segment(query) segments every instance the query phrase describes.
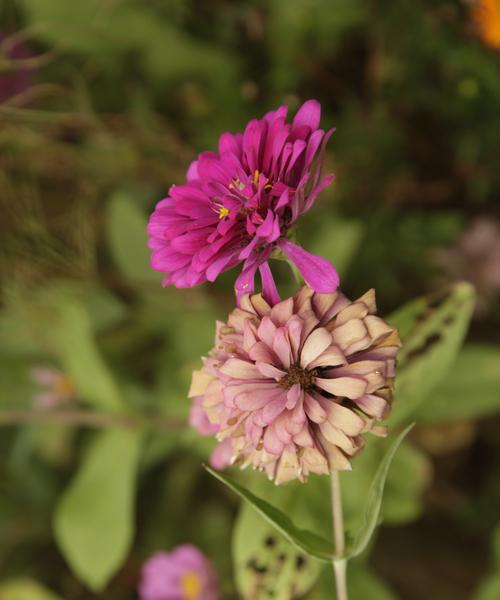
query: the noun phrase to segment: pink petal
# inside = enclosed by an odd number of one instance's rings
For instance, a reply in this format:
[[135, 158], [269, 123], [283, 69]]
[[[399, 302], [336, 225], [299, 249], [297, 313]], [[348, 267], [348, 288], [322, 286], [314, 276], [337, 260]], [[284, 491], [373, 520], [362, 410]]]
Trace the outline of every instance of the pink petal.
[[277, 396], [281, 396], [283, 393], [283, 389], [276, 387], [265, 390], [259, 389], [261, 390], [246, 391], [239, 394], [234, 398], [235, 405], [240, 409], [244, 411], [256, 411], [269, 405]]
[[260, 373], [266, 377], [274, 379], [277, 381], [281, 380], [286, 374], [286, 372], [277, 368], [270, 364], [266, 362], [256, 362], [256, 366]]
[[263, 421], [267, 424], [274, 422], [277, 417], [282, 413], [285, 408], [286, 402], [286, 397], [282, 390], [281, 395], [277, 398], [267, 403], [263, 410]]
[[254, 364], [237, 358], [229, 358], [219, 369], [219, 371], [230, 377], [238, 379], [262, 379], [262, 375]]
[[293, 298], [288, 298], [288, 299], [277, 304], [272, 308], [269, 316], [275, 324], [275, 325], [279, 327], [284, 326], [293, 315]]
[[285, 239], [277, 243], [286, 255], [296, 266], [307, 284], [317, 292], [322, 293], [331, 293], [335, 291], [339, 284], [339, 277], [337, 272], [331, 264], [326, 259], [309, 253], [297, 245]]
[[265, 450], [272, 454], [279, 455], [283, 451], [284, 445], [279, 439], [275, 432], [273, 428], [267, 427], [266, 432], [265, 430], [263, 441]]
[[286, 408], [290, 410], [294, 408], [302, 393], [301, 386], [298, 384], [294, 384], [288, 391], [286, 395], [287, 397]]
[[287, 337], [286, 330], [281, 327], [276, 330], [273, 342], [273, 348], [276, 354], [279, 358], [282, 364], [286, 369], [290, 366], [291, 362], [291, 350], [289, 341]]
[[211, 467], [217, 470], [222, 470], [231, 464], [232, 460], [232, 442], [230, 438], [228, 438], [217, 445], [215, 449], [213, 450], [209, 460], [209, 463]]

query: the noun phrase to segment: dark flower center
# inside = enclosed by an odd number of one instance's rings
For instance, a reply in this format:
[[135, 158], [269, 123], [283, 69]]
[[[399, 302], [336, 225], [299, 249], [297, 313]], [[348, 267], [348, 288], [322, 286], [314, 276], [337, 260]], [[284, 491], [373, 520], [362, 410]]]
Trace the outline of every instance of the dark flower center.
[[295, 364], [290, 366], [285, 376], [279, 381], [279, 385], [289, 390], [293, 385], [298, 384], [305, 390], [309, 390], [313, 388], [315, 379], [317, 377], [317, 373], [316, 369], [310, 370], [305, 369], [299, 365]]

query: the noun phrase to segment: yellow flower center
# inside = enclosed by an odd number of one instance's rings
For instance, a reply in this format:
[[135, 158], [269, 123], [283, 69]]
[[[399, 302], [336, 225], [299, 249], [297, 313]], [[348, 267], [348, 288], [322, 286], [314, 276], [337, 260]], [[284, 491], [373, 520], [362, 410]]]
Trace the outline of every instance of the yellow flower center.
[[201, 590], [201, 583], [200, 579], [198, 575], [195, 571], [188, 571], [181, 577], [181, 586], [184, 600], [198, 600]]
[[258, 184], [260, 175], [259, 170], [255, 170], [253, 177], [253, 183], [257, 188]]
[[54, 392], [61, 396], [72, 396], [75, 392], [75, 388], [71, 377], [66, 375], [62, 375], [54, 385]]
[[230, 212], [228, 208], [223, 206], [220, 206], [220, 207], [218, 210], [219, 219], [221, 219], [227, 216], [229, 213]]

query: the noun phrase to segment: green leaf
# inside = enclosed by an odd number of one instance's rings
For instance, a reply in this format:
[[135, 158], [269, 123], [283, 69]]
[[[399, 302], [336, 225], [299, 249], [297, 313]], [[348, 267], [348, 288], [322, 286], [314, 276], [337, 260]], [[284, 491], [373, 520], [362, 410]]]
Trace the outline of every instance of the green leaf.
[[111, 199], [107, 208], [107, 231], [109, 243], [114, 260], [123, 275], [131, 282], [145, 282], [149, 281], [160, 282], [161, 276], [154, 272], [150, 265], [150, 253], [147, 243], [147, 217], [132, 198], [123, 192], [118, 192]]
[[493, 539], [492, 543], [493, 547], [493, 553], [496, 566], [500, 571], [500, 522], [496, 527], [496, 528], [493, 534]]
[[389, 419], [391, 425], [407, 422], [413, 415], [417, 408], [437, 387], [450, 372], [463, 342], [473, 310], [475, 295], [473, 287], [469, 283], [461, 282], [453, 286], [443, 294], [423, 300], [417, 299], [401, 309], [387, 320], [399, 328], [402, 337], [403, 345], [398, 357], [398, 373], [396, 378], [395, 399], [393, 411]]
[[87, 451], [77, 474], [63, 495], [56, 510], [54, 521], [55, 536], [61, 551], [77, 576], [94, 591], [100, 591], [121, 565], [127, 554], [133, 536], [134, 520], [134, 499], [137, 470], [141, 441], [141, 433], [136, 431], [112, 429], [98, 434]]
[[414, 424], [411, 424], [400, 433], [391, 445], [387, 451], [377, 470], [373, 479], [366, 503], [364, 523], [357, 533], [352, 544], [348, 546], [347, 558], [352, 558], [362, 553], [368, 544], [378, 523], [381, 510], [384, 487], [391, 463], [398, 448], [403, 440], [412, 428]]
[[232, 548], [235, 578], [240, 596], [245, 599], [258, 600], [268, 600], [271, 596], [276, 600], [288, 600], [305, 594], [315, 582], [321, 570], [321, 563], [299, 551], [275, 531], [274, 527], [260, 517], [248, 503], [242, 503], [234, 526]]
[[[419, 515], [422, 509], [422, 493], [429, 480], [431, 473], [430, 459], [405, 439], [401, 445], [393, 460], [386, 482], [384, 492], [384, 499], [381, 512], [384, 523], [393, 524], [402, 524], [413, 520]], [[368, 440], [366, 446], [361, 454], [357, 456], [353, 464], [353, 471], [341, 474], [342, 494], [344, 509], [344, 518], [346, 530], [354, 531], [359, 528], [365, 505], [365, 500], [368, 495], [374, 474], [383, 458], [386, 445], [384, 440], [373, 438]], [[327, 496], [328, 491], [325, 486], [323, 497]], [[412, 476], [408, 477], [409, 472]]]
[[[347, 585], [349, 596], [349, 600], [397, 600], [395, 593], [389, 588], [385, 582], [363, 563], [355, 560], [347, 567]], [[333, 577], [333, 570], [326, 565], [317, 585], [313, 589], [310, 595], [310, 600], [332, 600], [334, 596], [335, 583]]]
[[0, 600], [61, 600], [60, 596], [57, 595], [35, 581], [27, 578], [9, 580], [1, 583], [0, 584]]
[[[98, 56], [100, 52], [112, 50], [113, 45], [109, 43], [108, 37], [102, 29], [102, 18], [106, 16], [102, 11], [100, 0], [90, 0], [72, 5], [64, 0], [22, 0], [23, 7], [29, 19], [41, 37], [48, 41], [70, 49]], [[101, 12], [101, 19], [96, 18]]]
[[214, 470], [209, 467], [205, 467], [208, 472], [223, 483], [251, 505], [260, 515], [272, 525], [289, 541], [297, 547], [308, 554], [322, 560], [330, 561], [334, 553], [334, 548], [331, 542], [326, 540], [318, 535], [309, 531], [297, 528], [289, 517], [280, 510], [255, 495], [223, 474]]
[[441, 383], [430, 397], [419, 406], [414, 414], [416, 419], [423, 422], [441, 422], [481, 417], [496, 413], [500, 408], [500, 348], [492, 344], [467, 344], [462, 349], [446, 380]]
[[478, 590], [473, 597], [473, 600], [498, 600], [500, 597], [500, 573], [497, 573], [486, 578], [480, 586]]
[[326, 257], [333, 263], [340, 275], [345, 274], [361, 242], [364, 230], [362, 223], [358, 221], [346, 219], [335, 215], [333, 218], [324, 220], [315, 228], [313, 237], [307, 247], [314, 254]]
[[93, 335], [91, 323], [87, 311], [79, 303], [63, 299], [57, 310], [57, 318], [52, 330], [51, 335], [64, 370], [73, 380], [78, 393], [83, 400], [101, 409], [112, 411], [119, 411], [123, 406], [123, 402], [115, 382], [99, 352]]

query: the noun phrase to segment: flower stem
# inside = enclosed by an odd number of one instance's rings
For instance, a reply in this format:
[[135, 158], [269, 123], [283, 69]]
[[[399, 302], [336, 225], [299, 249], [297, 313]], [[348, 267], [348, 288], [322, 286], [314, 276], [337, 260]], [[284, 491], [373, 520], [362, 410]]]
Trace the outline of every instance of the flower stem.
[[335, 578], [337, 596], [337, 600], [348, 600], [346, 578], [346, 561], [343, 557], [345, 553], [345, 541], [343, 517], [341, 491], [339, 474], [337, 470], [331, 472], [331, 498], [332, 512], [333, 530], [335, 545], [335, 556], [332, 560], [333, 569]]

